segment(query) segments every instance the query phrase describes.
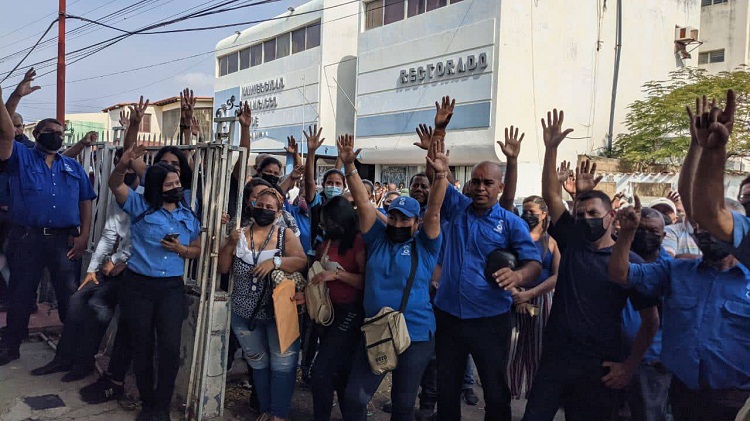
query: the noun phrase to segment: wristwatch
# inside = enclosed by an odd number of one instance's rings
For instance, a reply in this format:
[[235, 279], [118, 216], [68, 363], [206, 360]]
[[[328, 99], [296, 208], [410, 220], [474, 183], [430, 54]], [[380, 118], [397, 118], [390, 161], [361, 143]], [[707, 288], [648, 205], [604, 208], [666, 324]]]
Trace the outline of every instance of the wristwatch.
[[274, 267], [275, 269], [279, 269], [281, 265], [281, 257], [277, 256], [276, 255], [273, 259]]

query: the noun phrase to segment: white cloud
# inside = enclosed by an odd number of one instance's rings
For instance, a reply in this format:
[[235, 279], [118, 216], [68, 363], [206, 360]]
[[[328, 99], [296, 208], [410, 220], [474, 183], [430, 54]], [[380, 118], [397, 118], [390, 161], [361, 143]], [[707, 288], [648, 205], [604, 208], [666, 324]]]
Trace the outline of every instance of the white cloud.
[[196, 72], [192, 72], [178, 75], [174, 78], [174, 82], [182, 88], [187, 87], [195, 91], [196, 95], [213, 96], [214, 76], [204, 73]]

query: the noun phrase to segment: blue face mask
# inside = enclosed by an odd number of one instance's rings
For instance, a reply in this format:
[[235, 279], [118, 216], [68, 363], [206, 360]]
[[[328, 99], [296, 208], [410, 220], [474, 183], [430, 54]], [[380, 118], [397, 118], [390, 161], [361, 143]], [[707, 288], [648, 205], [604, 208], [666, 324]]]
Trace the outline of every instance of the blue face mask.
[[330, 199], [334, 197], [341, 196], [343, 192], [343, 188], [342, 187], [332, 186], [325, 186], [324, 189], [324, 193], [326, 197]]

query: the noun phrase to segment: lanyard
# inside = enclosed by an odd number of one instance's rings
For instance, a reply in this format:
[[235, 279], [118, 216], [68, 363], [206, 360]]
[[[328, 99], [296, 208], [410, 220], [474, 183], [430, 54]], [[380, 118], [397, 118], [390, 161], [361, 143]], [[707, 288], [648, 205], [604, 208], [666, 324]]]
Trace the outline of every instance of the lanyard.
[[256, 254], [254, 241], [253, 230], [253, 225], [250, 225], [250, 232], [251, 236], [250, 243], [251, 254], [253, 261], [253, 266], [257, 266], [260, 256], [267, 246], [275, 230], [275, 226], [272, 225], [271, 229], [261, 248], [260, 248]]

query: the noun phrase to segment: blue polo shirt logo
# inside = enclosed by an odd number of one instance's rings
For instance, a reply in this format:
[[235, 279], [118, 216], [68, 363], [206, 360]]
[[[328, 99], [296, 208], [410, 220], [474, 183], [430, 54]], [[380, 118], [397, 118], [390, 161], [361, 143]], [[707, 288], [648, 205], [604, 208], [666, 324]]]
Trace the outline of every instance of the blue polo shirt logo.
[[497, 225], [494, 229], [494, 231], [500, 234], [503, 234], [504, 229], [503, 228], [503, 220], [500, 220]]
[[67, 172], [71, 172], [72, 174], [73, 170], [69, 165], [70, 164], [66, 163], [65, 162], [64, 169]]
[[412, 246], [408, 245], [403, 246], [403, 247], [401, 255], [404, 256], [410, 256], [411, 254], [411, 247]]

